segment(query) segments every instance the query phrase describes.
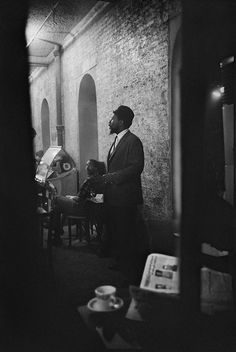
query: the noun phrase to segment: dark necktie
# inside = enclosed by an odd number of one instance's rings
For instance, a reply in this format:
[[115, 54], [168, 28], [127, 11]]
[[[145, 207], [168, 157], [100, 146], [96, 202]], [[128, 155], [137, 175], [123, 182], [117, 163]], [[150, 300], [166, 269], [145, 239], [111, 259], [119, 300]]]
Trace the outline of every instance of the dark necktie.
[[116, 135], [114, 142], [112, 144], [109, 154], [109, 159], [111, 157], [115, 150], [117, 141], [117, 137]]

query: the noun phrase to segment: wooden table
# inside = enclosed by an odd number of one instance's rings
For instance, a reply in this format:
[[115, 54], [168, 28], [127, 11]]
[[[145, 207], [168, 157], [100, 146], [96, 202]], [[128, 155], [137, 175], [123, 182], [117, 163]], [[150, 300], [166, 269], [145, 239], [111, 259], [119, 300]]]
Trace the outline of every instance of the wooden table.
[[107, 350], [114, 350], [118, 351], [131, 350], [142, 350], [142, 348], [138, 342], [137, 337], [135, 331], [134, 322], [131, 321], [125, 318], [125, 314], [127, 309], [122, 308], [118, 311], [110, 313], [96, 313], [92, 312], [85, 306], [78, 307], [78, 311], [83, 320], [85, 324], [92, 333], [98, 335], [101, 339], [104, 345]]
[[150, 324], [146, 321], [138, 321], [125, 318], [131, 302], [129, 289], [117, 289], [117, 296], [123, 298], [124, 304], [119, 310], [111, 312], [100, 313], [93, 312], [88, 309], [87, 305], [81, 306], [78, 307], [78, 312], [85, 324], [92, 334], [98, 335], [102, 341], [106, 350], [110, 350], [123, 351], [127, 350], [138, 351], [157, 351], [157, 344], [153, 343], [154, 338], [153, 333], [153, 329], [150, 329]]

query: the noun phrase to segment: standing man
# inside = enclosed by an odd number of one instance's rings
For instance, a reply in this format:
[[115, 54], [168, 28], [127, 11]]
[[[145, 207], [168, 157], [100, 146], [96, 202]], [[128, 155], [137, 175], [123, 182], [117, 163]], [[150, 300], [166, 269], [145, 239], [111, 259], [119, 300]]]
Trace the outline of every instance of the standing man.
[[127, 106], [120, 105], [117, 110], [113, 111], [114, 114], [109, 122], [110, 134], [116, 134], [115, 140], [110, 148], [107, 159], [107, 174], [103, 176], [105, 182], [104, 201], [106, 210], [112, 254], [115, 260], [112, 269], [118, 269], [126, 275], [129, 282], [135, 283], [138, 266], [137, 251], [136, 221], [137, 217], [137, 206], [143, 202], [141, 182], [141, 176], [144, 166], [144, 155], [142, 142], [136, 135], [130, 132], [129, 127], [131, 126], [134, 116], [133, 111]]

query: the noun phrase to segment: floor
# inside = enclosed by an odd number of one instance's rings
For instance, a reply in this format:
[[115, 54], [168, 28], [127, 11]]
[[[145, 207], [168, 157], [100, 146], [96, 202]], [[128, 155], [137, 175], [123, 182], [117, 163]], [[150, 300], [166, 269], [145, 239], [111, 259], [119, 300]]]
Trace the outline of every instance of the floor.
[[[72, 241], [72, 246], [68, 248], [67, 231], [65, 228], [62, 245], [57, 247], [53, 247], [52, 258], [52, 266], [49, 265], [47, 258], [46, 249], [43, 250], [40, 257], [41, 261], [39, 278], [40, 276], [40, 280], [32, 284], [28, 291], [23, 293], [22, 304], [22, 308], [24, 305], [24, 300], [29, 302], [23, 313], [12, 305], [13, 299], [9, 298], [8, 300], [12, 306], [8, 319], [3, 320], [0, 313], [0, 328], [4, 328], [4, 332], [0, 338], [0, 352], [63, 352], [86, 351], [103, 351], [103, 345], [99, 339], [90, 335], [79, 315], [77, 311], [77, 306], [86, 305], [88, 301], [94, 297], [94, 289], [98, 286], [104, 284], [109, 284], [121, 287], [124, 281], [124, 277], [118, 272], [113, 271], [108, 268], [110, 262], [110, 258], [101, 258], [97, 255], [101, 244], [96, 238], [95, 233], [89, 246], [85, 240], [81, 242], [77, 239]], [[34, 297], [35, 304], [29, 301], [32, 297]], [[22, 303], [18, 297], [19, 302], [18, 306]], [[5, 295], [9, 295], [8, 291]], [[27, 312], [28, 308], [31, 312]]]
[[[104, 346], [99, 338], [89, 332], [77, 311], [78, 306], [86, 305], [88, 301], [94, 297], [94, 290], [98, 285], [108, 284], [120, 287], [124, 286], [124, 278], [121, 273], [109, 269], [110, 259], [98, 257], [100, 245], [95, 233], [89, 246], [86, 241], [73, 240], [72, 246], [68, 248], [67, 234], [65, 231], [63, 243], [60, 247], [53, 247], [53, 264], [51, 268], [46, 261], [45, 250], [42, 256], [44, 262], [42, 282], [37, 284], [37, 300], [36, 309], [32, 314], [33, 318], [28, 325], [26, 320], [14, 325], [4, 338], [0, 339], [4, 342], [0, 352], [88, 352], [105, 351]], [[222, 313], [222, 325], [214, 320], [199, 325], [193, 339], [188, 339], [186, 351], [203, 352], [236, 352], [236, 341], [232, 324], [227, 324], [227, 318]], [[170, 337], [164, 343], [160, 344], [159, 352], [185, 352], [180, 346], [169, 346]]]

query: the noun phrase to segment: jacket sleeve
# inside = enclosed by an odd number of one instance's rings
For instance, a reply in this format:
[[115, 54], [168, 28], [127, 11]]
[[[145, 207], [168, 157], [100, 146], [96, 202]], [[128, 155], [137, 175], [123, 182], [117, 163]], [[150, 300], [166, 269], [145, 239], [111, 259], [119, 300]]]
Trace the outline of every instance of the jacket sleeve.
[[88, 198], [90, 197], [90, 184], [88, 179], [84, 181], [77, 195], [77, 199], [74, 200], [77, 202], [82, 202]]
[[109, 173], [105, 175], [104, 174], [105, 182], [106, 183], [111, 183], [120, 184], [136, 177], [140, 176], [143, 170], [144, 166], [144, 156], [143, 147], [141, 141], [137, 138], [133, 143], [129, 145], [128, 149], [127, 166], [113, 173]]

